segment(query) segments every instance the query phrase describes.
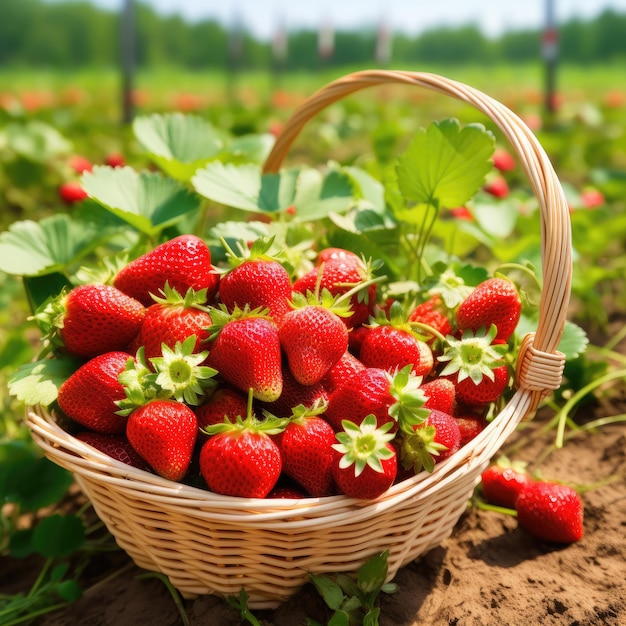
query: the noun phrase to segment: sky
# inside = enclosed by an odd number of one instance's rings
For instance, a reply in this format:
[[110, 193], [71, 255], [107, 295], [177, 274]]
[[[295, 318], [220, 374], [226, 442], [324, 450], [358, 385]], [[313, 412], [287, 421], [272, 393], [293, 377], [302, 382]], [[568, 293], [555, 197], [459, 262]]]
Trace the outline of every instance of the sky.
[[[506, 30], [529, 28], [542, 28], [545, 22], [546, 7], [551, 0], [431, 0], [144, 0], [158, 12], [165, 15], [178, 14], [188, 20], [205, 19], [216, 19], [225, 26], [239, 22], [248, 32], [260, 39], [269, 40], [278, 29], [296, 30], [302, 28], [317, 29], [321, 23], [331, 23], [336, 30], [353, 30], [363, 28], [376, 28], [380, 23], [394, 31], [414, 35], [434, 27], [476, 24], [487, 36], [497, 36]], [[626, 12], [626, 0], [552, 0], [557, 23], [574, 17], [585, 18], [594, 17], [604, 9], [611, 8], [620, 12]], [[124, 0], [89, 0], [94, 4], [110, 9], [119, 9]]]

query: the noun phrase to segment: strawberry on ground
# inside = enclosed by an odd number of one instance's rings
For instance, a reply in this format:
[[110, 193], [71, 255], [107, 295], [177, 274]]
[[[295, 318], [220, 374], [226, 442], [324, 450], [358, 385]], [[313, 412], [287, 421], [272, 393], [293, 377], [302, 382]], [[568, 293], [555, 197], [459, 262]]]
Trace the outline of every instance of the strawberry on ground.
[[58, 190], [59, 196], [64, 203], [71, 205], [86, 199], [89, 196], [79, 181], [65, 181], [59, 185]]
[[239, 256], [229, 248], [225, 241], [223, 242], [231, 268], [220, 276], [219, 296], [222, 303], [231, 311], [237, 306], [242, 309], [247, 305], [250, 309], [267, 308], [271, 317], [278, 324], [290, 309], [289, 304], [292, 294], [290, 275], [279, 261], [279, 256], [272, 256], [270, 251], [274, 238], [266, 239], [262, 238], [255, 241], [249, 249], [241, 246]]
[[211, 263], [211, 253], [207, 244], [199, 237], [185, 233], [161, 244], [128, 263], [114, 276], [114, 284], [118, 289], [140, 301], [147, 307], [154, 303], [151, 294], [158, 294], [168, 281], [170, 287], [184, 295], [191, 288], [198, 292], [206, 288], [207, 303], [211, 301], [217, 292], [219, 281], [219, 275]]
[[280, 449], [282, 458], [283, 470], [285, 474], [294, 480], [312, 496], [319, 497], [333, 495], [336, 491], [332, 471], [332, 467], [334, 455], [332, 447], [336, 442], [334, 429], [320, 416], [327, 406], [322, 401], [309, 407], [300, 404], [294, 408], [287, 424], [282, 432], [274, 437]]
[[255, 399], [265, 402], [273, 402], [281, 396], [283, 384], [282, 371], [282, 355], [277, 325], [266, 314], [266, 310], [251, 310], [247, 307], [230, 312], [224, 307], [209, 309], [213, 323], [209, 329], [210, 340], [207, 344], [210, 353], [206, 363], [216, 369], [224, 380], [245, 393], [251, 388]]
[[143, 470], [150, 470], [149, 466], [135, 450], [130, 443], [125, 435], [112, 435], [100, 433], [93, 431], [84, 431], [75, 435], [75, 438], [95, 448], [105, 454], [118, 461]]
[[126, 427], [126, 436], [135, 450], [161, 477], [174, 481], [181, 481], [185, 476], [190, 464], [198, 432], [197, 418], [192, 410], [186, 404], [170, 399], [161, 400], [155, 399], [136, 409], [129, 415]]
[[287, 359], [289, 369], [297, 381], [304, 385], [312, 385], [320, 382], [348, 350], [348, 331], [341, 317], [349, 314], [349, 308], [336, 304], [334, 298], [327, 290], [323, 290], [319, 297], [310, 291], [305, 295], [293, 293], [292, 310], [285, 314], [279, 326], [279, 336], [282, 349]]
[[128, 361], [134, 358], [127, 353], [116, 351], [96, 356], [81, 366], [66, 379], [59, 387], [57, 400], [60, 408], [70, 418], [88, 429], [107, 434], [119, 434], [124, 432], [128, 417], [118, 414], [119, 407], [116, 403], [126, 397], [123, 385], [117, 379], [125, 369]]
[[483, 496], [487, 502], [493, 505], [514, 509], [517, 498], [521, 490], [535, 480], [526, 472], [526, 463], [518, 461], [513, 461], [503, 456], [485, 470], [481, 474]]
[[482, 328], [488, 328], [493, 324], [497, 327], [497, 333], [493, 341], [500, 342], [507, 341], [514, 331], [519, 321], [521, 314], [521, 300], [517, 288], [513, 282], [505, 278], [493, 277], [484, 281], [474, 288], [470, 294], [459, 305], [456, 312], [456, 322], [460, 330], [470, 329], [475, 332]]
[[332, 474], [340, 492], [349, 497], [364, 499], [375, 499], [388, 490], [395, 480], [397, 473], [397, 456], [394, 448], [390, 443], [394, 436], [390, 431], [393, 423], [389, 422], [377, 427], [377, 418], [373, 415], [367, 415], [359, 425], [347, 420], [342, 421], [342, 430], [336, 436], [338, 443], [333, 445], [334, 455]]
[[108, 352], [124, 350], [139, 332], [145, 316], [145, 308], [141, 303], [112, 286], [98, 283], [92, 283], [77, 286], [62, 294], [45, 307], [43, 311], [35, 316], [52, 345], [56, 345], [60, 341], [69, 353], [84, 358], [89, 358]]
[[581, 540], [584, 534], [584, 510], [583, 503], [578, 493], [571, 487], [560, 483], [544, 481], [536, 481], [521, 489], [516, 500], [515, 506], [519, 526], [531, 535], [541, 540], [555, 543], [566, 544], [573, 543]]

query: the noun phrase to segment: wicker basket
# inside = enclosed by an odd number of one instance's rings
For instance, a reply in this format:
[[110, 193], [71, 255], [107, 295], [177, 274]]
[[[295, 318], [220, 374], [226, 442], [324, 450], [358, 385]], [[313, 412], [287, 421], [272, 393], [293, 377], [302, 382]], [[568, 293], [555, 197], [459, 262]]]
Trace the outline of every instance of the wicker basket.
[[45, 410], [29, 410], [27, 420], [35, 440], [50, 459], [71, 472], [118, 543], [140, 567], [164, 573], [186, 598], [201, 594], [232, 595], [245, 586], [251, 608], [273, 608], [293, 596], [308, 580], [308, 573], [355, 572], [371, 555], [389, 549], [389, 580], [397, 570], [449, 537], [485, 467], [514, 430], [538, 405], [544, 394], [560, 386], [565, 357], [556, 350], [565, 324], [571, 280], [571, 249], [569, 215], [562, 188], [544, 151], [526, 125], [504, 105], [473, 88], [433, 74], [373, 70], [346, 75], [322, 88], [300, 107], [287, 124], [265, 164], [265, 172], [277, 172], [289, 148], [306, 122], [328, 105], [362, 88], [388, 83], [415, 85], [469, 103], [492, 119], [513, 147], [539, 202], [542, 218], [543, 285], [538, 328], [524, 339], [517, 365], [517, 391], [501, 412], [479, 436], [436, 467], [432, 474], [423, 473], [397, 484], [376, 501], [363, 501], [342, 496], [301, 500], [262, 500], [228, 497], [173, 482], [117, 462], [67, 434]]

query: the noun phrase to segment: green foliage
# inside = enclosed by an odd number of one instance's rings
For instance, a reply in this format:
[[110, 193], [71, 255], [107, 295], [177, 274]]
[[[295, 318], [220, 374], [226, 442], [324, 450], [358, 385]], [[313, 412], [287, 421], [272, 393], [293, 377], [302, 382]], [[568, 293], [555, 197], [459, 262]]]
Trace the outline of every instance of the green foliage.
[[[334, 612], [328, 623], [329, 626], [378, 626], [378, 619], [380, 612], [380, 607], [376, 606], [380, 593], [392, 594], [398, 589], [394, 583], [386, 583], [388, 571], [388, 550], [368, 559], [358, 570], [356, 580], [348, 575], [340, 573], [333, 576], [310, 574], [309, 578], [328, 607]], [[307, 620], [308, 626], [318, 626], [314, 620]]]

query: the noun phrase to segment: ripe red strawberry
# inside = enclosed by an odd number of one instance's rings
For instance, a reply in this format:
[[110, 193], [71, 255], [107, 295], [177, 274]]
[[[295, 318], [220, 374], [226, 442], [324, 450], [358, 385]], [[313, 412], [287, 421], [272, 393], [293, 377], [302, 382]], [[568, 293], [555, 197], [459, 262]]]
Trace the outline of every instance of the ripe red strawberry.
[[107, 154], [104, 160], [105, 164], [111, 167], [123, 167], [125, 164], [125, 159], [123, 153], [114, 152], [110, 152], [112, 153]]
[[318, 402], [327, 402], [328, 392], [325, 385], [321, 382], [311, 385], [303, 385], [296, 380], [288, 367], [284, 364], [282, 373], [283, 383], [282, 391], [280, 396], [276, 401], [269, 403], [263, 403], [264, 408], [274, 415], [281, 417], [286, 417], [292, 414], [293, 408], [301, 404], [308, 407]]
[[415, 336], [408, 330], [387, 325], [380, 325], [371, 328], [363, 340], [359, 354], [360, 360], [368, 367], [377, 367], [389, 371], [393, 371], [408, 365], [412, 365], [412, 372], [419, 376], [427, 376], [433, 370], [434, 360], [430, 347], [423, 341]]
[[334, 455], [332, 447], [336, 442], [334, 429], [320, 415], [325, 409], [325, 403], [319, 403], [307, 408], [302, 404], [295, 407], [284, 430], [279, 434], [275, 438], [281, 452], [284, 473], [294, 480], [312, 496], [321, 497], [332, 495], [336, 492], [332, 470]]
[[94, 283], [75, 287], [52, 302], [37, 318], [53, 344], [60, 339], [70, 354], [86, 358], [90, 358], [107, 352], [124, 350], [139, 332], [145, 315], [145, 308], [141, 303], [112, 286]]
[[526, 471], [526, 463], [522, 462], [512, 462], [506, 457], [500, 457], [497, 462], [489, 466], [481, 475], [482, 483], [482, 494], [486, 501], [490, 504], [507, 508], [514, 509], [517, 498], [521, 490], [526, 486], [535, 481], [532, 478]]
[[84, 431], [75, 435], [75, 438], [95, 448], [105, 454], [116, 460], [134, 467], [145, 470], [150, 470], [149, 466], [143, 459], [134, 449], [125, 435], [112, 435], [89, 431]]
[[270, 499], [301, 499], [309, 497], [304, 491], [304, 490], [296, 486], [287, 486], [277, 485], [266, 497]]
[[89, 196], [79, 181], [67, 181], [60, 184], [58, 190], [59, 196], [64, 203], [71, 205], [86, 199]]
[[81, 155], [72, 155], [68, 160], [69, 165], [75, 174], [82, 174], [85, 172], [91, 172], [93, 169], [93, 165], [90, 160], [85, 157]]
[[347, 249], [336, 247], [331, 247], [320, 250], [316, 259], [316, 265], [319, 266], [330, 261], [339, 261], [344, 263], [347, 265], [354, 265], [355, 267], [359, 267], [363, 264], [361, 258], [355, 253]]
[[521, 312], [521, 300], [515, 284], [506, 278], [493, 277], [481, 282], [461, 303], [456, 312], [456, 320], [458, 327], [462, 330], [469, 329], [476, 331], [482, 328], [489, 328], [493, 323], [497, 328], [497, 334], [493, 340], [498, 342], [507, 341], [514, 331], [520, 318]]
[[[350, 298], [350, 307], [352, 314], [342, 319], [348, 328], [353, 328], [367, 321], [374, 309], [377, 289], [375, 282], [365, 287], [366, 282], [373, 279], [373, 266], [365, 263], [360, 259], [356, 260], [350, 255], [344, 256], [333, 256], [294, 282], [292, 287], [294, 292], [305, 294], [309, 291], [314, 293], [326, 289], [334, 296], [340, 296], [354, 289], [358, 290]], [[357, 289], [362, 285], [362, 290]]]
[[192, 410], [185, 404], [171, 399], [157, 400], [151, 401], [135, 410], [129, 415], [126, 430], [126, 436], [135, 450], [161, 477], [177, 482], [184, 478], [189, 468], [198, 432], [197, 418]]
[[70, 418], [88, 429], [107, 434], [119, 434], [124, 432], [127, 418], [117, 413], [119, 408], [116, 402], [123, 400], [126, 396], [124, 389], [117, 377], [125, 370], [128, 360], [133, 358], [125, 352], [116, 351], [97, 356], [83, 364], [60, 385], [57, 400], [60, 408]]
[[201, 405], [194, 408], [198, 421], [198, 425], [201, 432], [200, 435], [203, 440], [207, 438], [206, 434], [202, 433], [202, 430], [212, 425], [223, 422], [225, 418], [232, 422], [236, 421], [237, 417], [245, 417], [247, 414], [247, 399], [240, 391], [229, 387], [217, 387], [212, 393]]
[[446, 378], [437, 377], [422, 384], [421, 389], [426, 399], [423, 408], [434, 409], [450, 414], [454, 413], [456, 395], [454, 383]]
[[404, 428], [400, 435], [400, 456], [402, 465], [405, 470], [409, 470], [416, 474], [424, 470], [431, 472], [436, 464], [449, 457], [460, 448], [460, 430], [454, 417], [441, 411], [431, 410], [427, 419], [418, 425], [413, 426], [411, 430]]
[[583, 520], [584, 516], [584, 509], [582, 501], [577, 492], [571, 487], [558, 483], [542, 481], [538, 481], [524, 487], [519, 493], [515, 505], [519, 525], [536, 538], [550, 542], [566, 544], [580, 541], [584, 534]]
[[354, 374], [365, 369], [365, 365], [356, 357], [351, 352], [346, 351], [335, 365], [329, 371], [321, 382], [323, 386], [329, 394], [339, 387], [344, 385]]
[[515, 159], [509, 151], [503, 148], [499, 147], [494, 151], [493, 157], [493, 161], [494, 167], [503, 172], [510, 171], [516, 168], [516, 163]]
[[211, 301], [217, 292], [220, 277], [212, 265], [210, 249], [202, 239], [194, 235], [186, 234], [174, 238], [159, 245], [152, 250], [131, 261], [115, 275], [114, 284], [117, 288], [140, 301], [146, 306], [150, 306], [153, 302], [151, 294], [158, 294], [168, 281], [170, 287], [184, 295], [191, 288], [198, 292], [206, 288], [207, 303]]
[[206, 342], [209, 336], [208, 328], [212, 323], [211, 315], [201, 305], [206, 299], [206, 291], [195, 292], [191, 287], [184, 296], [180, 294], [167, 283], [161, 291], [161, 296], [154, 296], [153, 304], [145, 309], [145, 316], [139, 332], [132, 347], [136, 349], [140, 346], [144, 346], [146, 360], [161, 356], [163, 344], [173, 349], [177, 342], [184, 342], [190, 335], [195, 335], [196, 339], [194, 352], [199, 353], [206, 349]]
[[501, 176], [496, 176], [487, 182], [483, 187], [486, 192], [498, 198], [506, 198], [510, 192], [508, 184], [506, 180]]
[[334, 300], [328, 291], [324, 290], [320, 299], [310, 292], [305, 296], [298, 293], [293, 293], [292, 310], [285, 314], [279, 327], [279, 335], [281, 346], [286, 357], [290, 371], [298, 382], [304, 385], [312, 385], [320, 382], [347, 351], [348, 347], [348, 331], [341, 317], [349, 314], [348, 308], [335, 305]]
[[440, 372], [440, 376], [449, 378], [455, 385], [456, 401], [471, 406], [482, 406], [498, 399], [503, 393], [507, 387], [509, 378], [508, 369], [503, 360], [503, 356], [507, 349], [506, 344], [492, 344], [497, 330], [494, 324], [488, 331], [482, 330], [474, 333], [470, 330], [465, 331], [460, 339], [448, 338], [448, 346], [438, 360], [447, 364]]
[[[445, 337], [445, 336], [453, 334], [453, 328], [441, 298], [438, 294], [431, 297], [427, 300], [415, 306], [408, 315], [408, 322], [416, 322], [431, 327], [436, 331]], [[426, 340], [430, 345], [434, 342], [436, 338], [432, 337]], [[417, 331], [425, 332], [424, 328]]]
[[210, 438], [203, 444], [199, 457], [200, 472], [210, 490], [220, 494], [248, 498], [266, 498], [275, 486], [282, 472], [282, 460], [280, 450], [271, 435], [277, 435], [285, 425], [285, 420], [267, 419], [263, 423], [248, 413], [246, 419], [239, 419], [232, 423], [225, 422], [208, 427]]
[[283, 384], [282, 373], [282, 355], [277, 325], [259, 310], [239, 309], [237, 306], [231, 314], [224, 308], [211, 308], [210, 312], [213, 322], [209, 330], [211, 339], [207, 345], [210, 352], [206, 363], [217, 370], [223, 379], [245, 393], [252, 387], [254, 398], [264, 402], [273, 402], [281, 396]]
[[335, 435], [339, 443], [333, 444], [334, 456], [332, 471], [335, 482], [341, 493], [349, 497], [364, 499], [375, 499], [389, 489], [397, 476], [397, 456], [394, 448], [390, 442], [394, 436], [390, 431], [392, 424], [388, 422], [379, 428], [375, 416], [368, 414], [359, 426], [348, 420], [342, 422], [342, 430]]
[[461, 446], [465, 445], [475, 438], [479, 434], [484, 430], [487, 425], [487, 421], [485, 417], [479, 414], [464, 412], [460, 414], [455, 414], [455, 418], [459, 426], [461, 434]]
[[345, 384], [337, 388], [329, 397], [325, 418], [336, 431], [341, 430], [343, 421], [347, 420], [359, 424], [370, 414], [375, 415], [379, 427], [388, 422], [392, 423], [392, 432], [396, 431], [399, 423], [410, 425], [423, 421], [428, 416], [428, 410], [422, 407], [426, 399], [423, 392], [420, 388], [421, 378], [410, 373], [410, 365], [394, 375], [380, 368], [366, 368], [357, 372], [346, 380]]
[[269, 315], [279, 324], [284, 316], [290, 309], [289, 304], [292, 294], [290, 277], [284, 266], [279, 262], [278, 257], [270, 255], [270, 249], [273, 243], [273, 238], [256, 240], [249, 250], [241, 247], [241, 255], [237, 255], [223, 242], [226, 248], [231, 268], [220, 277], [219, 294], [221, 302], [231, 311], [237, 306], [241, 308], [248, 305], [250, 309], [261, 308], [269, 308]]

